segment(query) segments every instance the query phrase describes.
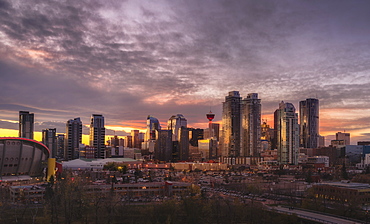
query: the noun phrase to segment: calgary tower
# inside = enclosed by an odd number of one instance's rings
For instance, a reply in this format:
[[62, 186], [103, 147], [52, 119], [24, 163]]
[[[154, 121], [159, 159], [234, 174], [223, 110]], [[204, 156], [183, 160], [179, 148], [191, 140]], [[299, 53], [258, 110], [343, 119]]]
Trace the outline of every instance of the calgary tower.
[[213, 120], [215, 116], [216, 115], [211, 112], [213, 111], [210, 111], [210, 112], [206, 114], [206, 116], [209, 121], [209, 131], [210, 137], [213, 137], [214, 135], [213, 131], [212, 120]]

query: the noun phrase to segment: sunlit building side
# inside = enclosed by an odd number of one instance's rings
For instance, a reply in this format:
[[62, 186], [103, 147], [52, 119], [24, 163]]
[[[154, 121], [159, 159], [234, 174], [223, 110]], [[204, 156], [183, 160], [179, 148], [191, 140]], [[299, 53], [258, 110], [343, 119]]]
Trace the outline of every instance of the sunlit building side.
[[241, 126], [241, 111], [240, 109], [241, 99], [240, 95], [238, 91], [231, 91], [225, 98], [225, 102], [223, 102], [222, 126], [222, 139], [220, 145], [220, 151], [219, 156], [225, 156], [236, 157], [240, 156], [240, 148]]
[[242, 119], [241, 123], [242, 129], [241, 140], [242, 138], [241, 147], [241, 156], [245, 156], [258, 157], [260, 156], [261, 148], [261, 101], [258, 97], [258, 93], [249, 93], [246, 98], [242, 100], [241, 105], [241, 119]]
[[298, 165], [299, 135], [298, 115], [295, 111], [294, 104], [281, 102], [279, 105], [279, 109], [275, 110], [275, 128], [277, 135], [278, 162], [281, 164], [291, 164]]

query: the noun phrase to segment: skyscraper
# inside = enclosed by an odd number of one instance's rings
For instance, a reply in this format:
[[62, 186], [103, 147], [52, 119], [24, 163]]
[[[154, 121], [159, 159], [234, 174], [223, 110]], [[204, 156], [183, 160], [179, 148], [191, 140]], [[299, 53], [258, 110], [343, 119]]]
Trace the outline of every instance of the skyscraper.
[[242, 146], [241, 153], [242, 156], [246, 156], [259, 157], [261, 150], [261, 101], [258, 97], [258, 93], [251, 93], [247, 95], [247, 98], [243, 99], [241, 103], [241, 119], [242, 117], [241, 126], [242, 124], [241, 132], [242, 130], [241, 139], [242, 139], [241, 146]]
[[96, 150], [96, 154], [95, 158], [105, 158], [105, 133], [104, 118], [102, 115], [98, 114], [94, 114], [91, 116], [90, 131], [90, 146], [93, 146]]
[[141, 148], [141, 143], [139, 139], [139, 130], [131, 130], [132, 141], [133, 147], [134, 148]]
[[19, 111], [19, 137], [31, 139], [33, 139], [34, 131], [34, 115], [33, 113], [29, 113], [29, 111]]
[[220, 151], [219, 156], [228, 156], [235, 157], [240, 156], [241, 142], [240, 140], [241, 136], [241, 99], [240, 95], [238, 91], [231, 91], [225, 98], [225, 102], [223, 102], [223, 106], [222, 123], [223, 127], [222, 132], [222, 141], [220, 144]]
[[275, 128], [277, 135], [276, 140], [277, 138], [278, 162], [281, 164], [293, 164], [298, 165], [299, 136], [298, 114], [294, 112], [295, 110], [294, 104], [281, 102], [279, 105], [279, 109], [276, 110], [274, 115], [275, 119]]
[[57, 134], [56, 138], [57, 144], [57, 154], [56, 158], [64, 158], [64, 154], [65, 142], [65, 135], [63, 134]]
[[317, 148], [318, 146], [319, 130], [319, 99], [310, 98], [303, 101], [300, 101], [300, 106], [299, 110], [300, 114], [300, 146], [306, 148]]
[[180, 136], [179, 134], [181, 127], [187, 127], [187, 121], [185, 117], [181, 114], [177, 114], [170, 117], [168, 121], [168, 130], [171, 130], [172, 132], [172, 141], [179, 141]]
[[154, 152], [155, 142], [157, 138], [158, 140], [158, 131], [161, 130], [161, 127], [159, 122], [158, 119], [152, 116], [148, 115], [147, 120], [147, 127], [144, 139], [143, 149], [148, 149], [150, 153]]
[[175, 161], [182, 160], [186, 160], [188, 159], [189, 151], [189, 131], [187, 128], [187, 121], [185, 117], [181, 114], [177, 114], [170, 117], [168, 121], [168, 130], [171, 131], [172, 135], [173, 150], [172, 155], [172, 159]]
[[57, 154], [57, 143], [56, 134], [56, 130], [55, 128], [53, 129], [48, 129], [42, 130], [42, 143], [48, 147], [51, 153], [50, 154], [50, 158], [56, 158]]
[[66, 160], [70, 160], [79, 158], [79, 146], [82, 142], [82, 123], [79, 117], [74, 119], [71, 119], [67, 121], [66, 126], [66, 131], [64, 149], [64, 157]]
[[173, 143], [172, 140], [172, 134], [171, 130], [159, 130], [158, 133], [158, 137], [155, 143], [154, 156], [155, 159], [161, 161], [165, 161], [167, 162], [172, 160]]
[[147, 141], [152, 140], [156, 140], [158, 136], [157, 135], [158, 130], [162, 129], [161, 128], [160, 124], [157, 118], [156, 118], [152, 116], [148, 115], [147, 120], [147, 129], [145, 135], [145, 139], [143, 140]]

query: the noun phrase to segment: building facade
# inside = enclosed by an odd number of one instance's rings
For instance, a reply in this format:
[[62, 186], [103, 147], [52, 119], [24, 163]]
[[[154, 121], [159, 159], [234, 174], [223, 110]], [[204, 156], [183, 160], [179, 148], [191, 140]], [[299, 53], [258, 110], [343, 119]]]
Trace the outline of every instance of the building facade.
[[318, 146], [319, 130], [319, 99], [310, 98], [303, 101], [300, 101], [300, 106], [299, 110], [300, 114], [300, 146], [306, 148], [317, 148]]
[[66, 131], [64, 149], [64, 159], [66, 160], [70, 160], [79, 158], [79, 146], [82, 142], [82, 123], [80, 119], [81, 118], [75, 118], [67, 121], [66, 126]]
[[246, 98], [242, 100], [241, 105], [241, 114], [242, 122], [241, 120], [242, 129], [241, 140], [242, 138], [241, 145], [241, 156], [245, 156], [258, 157], [260, 156], [261, 148], [261, 101], [258, 97], [258, 93], [249, 93]]
[[223, 106], [222, 123], [223, 126], [222, 131], [222, 139], [220, 145], [220, 151], [219, 155], [226, 157], [239, 157], [241, 148], [241, 102], [242, 98], [238, 91], [231, 91], [225, 98], [225, 102], [223, 102]]
[[19, 136], [20, 138], [24, 138], [33, 139], [34, 135], [34, 115], [33, 113], [29, 113], [29, 111], [19, 111]]
[[158, 119], [152, 116], [148, 115], [147, 120], [147, 126], [146, 130], [145, 137], [144, 141], [156, 140], [157, 139], [158, 131], [161, 130], [161, 127], [159, 122]]
[[46, 167], [47, 161], [49, 157], [50, 153], [49, 149], [43, 144], [37, 141], [26, 138], [4, 137], [0, 137], [0, 180], [5, 182], [7, 178], [18, 176], [42, 176], [44, 175], [43, 171]]
[[65, 141], [65, 135], [63, 134], [57, 134], [56, 138], [57, 144], [57, 157], [55, 158], [64, 158]]
[[56, 130], [55, 128], [53, 129], [48, 129], [42, 130], [42, 143], [48, 147], [51, 153], [51, 158], [56, 158], [57, 154], [57, 143], [56, 134]]
[[90, 131], [90, 146], [94, 147], [96, 149], [96, 153], [95, 158], [105, 158], [105, 132], [104, 119], [103, 115], [99, 114], [94, 114], [91, 116]]
[[173, 146], [172, 151], [172, 161], [180, 161], [187, 160], [189, 156], [189, 130], [187, 127], [187, 121], [185, 117], [181, 114], [177, 114], [170, 117], [168, 121], [168, 130], [171, 131], [172, 137], [172, 142]]
[[171, 130], [172, 132], [172, 141], [179, 141], [180, 139], [180, 131], [181, 127], [187, 127], [187, 121], [185, 117], [181, 114], [177, 114], [170, 117], [168, 121], [168, 130]]
[[158, 133], [158, 138], [155, 143], [154, 156], [155, 159], [160, 161], [164, 161], [168, 162], [172, 160], [173, 143], [172, 142], [172, 131], [170, 130], [159, 130]]
[[281, 102], [279, 105], [279, 109], [276, 110], [274, 115], [275, 119], [275, 129], [277, 134], [276, 138], [277, 142], [278, 158], [278, 162], [281, 164], [291, 164], [298, 165], [299, 145], [299, 134], [298, 115], [295, 111], [294, 104]]
[[346, 133], [338, 132], [336, 134], [336, 140], [344, 140], [344, 145], [350, 145], [350, 133]]

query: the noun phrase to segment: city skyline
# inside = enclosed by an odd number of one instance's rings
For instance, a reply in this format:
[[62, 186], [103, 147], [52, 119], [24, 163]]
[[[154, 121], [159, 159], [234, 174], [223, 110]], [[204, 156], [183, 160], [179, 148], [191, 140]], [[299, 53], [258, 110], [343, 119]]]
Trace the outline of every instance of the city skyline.
[[120, 1], [33, 2], [0, 1], [0, 136], [18, 136], [18, 111], [28, 111], [35, 114], [35, 138], [41, 139], [41, 129], [57, 128], [57, 133], [63, 133], [66, 121], [78, 117], [83, 121], [83, 134], [88, 134], [89, 119], [92, 113], [105, 115], [106, 135], [128, 135], [132, 129], [145, 130], [147, 115], [155, 116], [164, 128], [169, 117], [176, 114], [182, 114], [187, 118], [189, 127], [207, 128], [208, 124], [205, 114], [211, 109], [216, 116], [214, 122], [220, 123], [222, 116], [222, 104], [224, 96], [230, 91], [238, 91], [244, 96], [250, 93], [258, 93], [262, 107], [262, 118], [273, 124], [273, 113], [281, 101], [290, 102], [298, 109], [299, 102], [308, 98], [320, 99], [320, 134], [326, 137], [326, 144], [335, 138], [335, 133], [345, 131], [351, 133], [352, 145], [358, 141], [370, 139], [370, 92], [369, 88], [370, 30], [366, 29], [370, 24], [369, 2], [363, 1], [232, 1], [158, 1], [154, 2], [136, 1]]

